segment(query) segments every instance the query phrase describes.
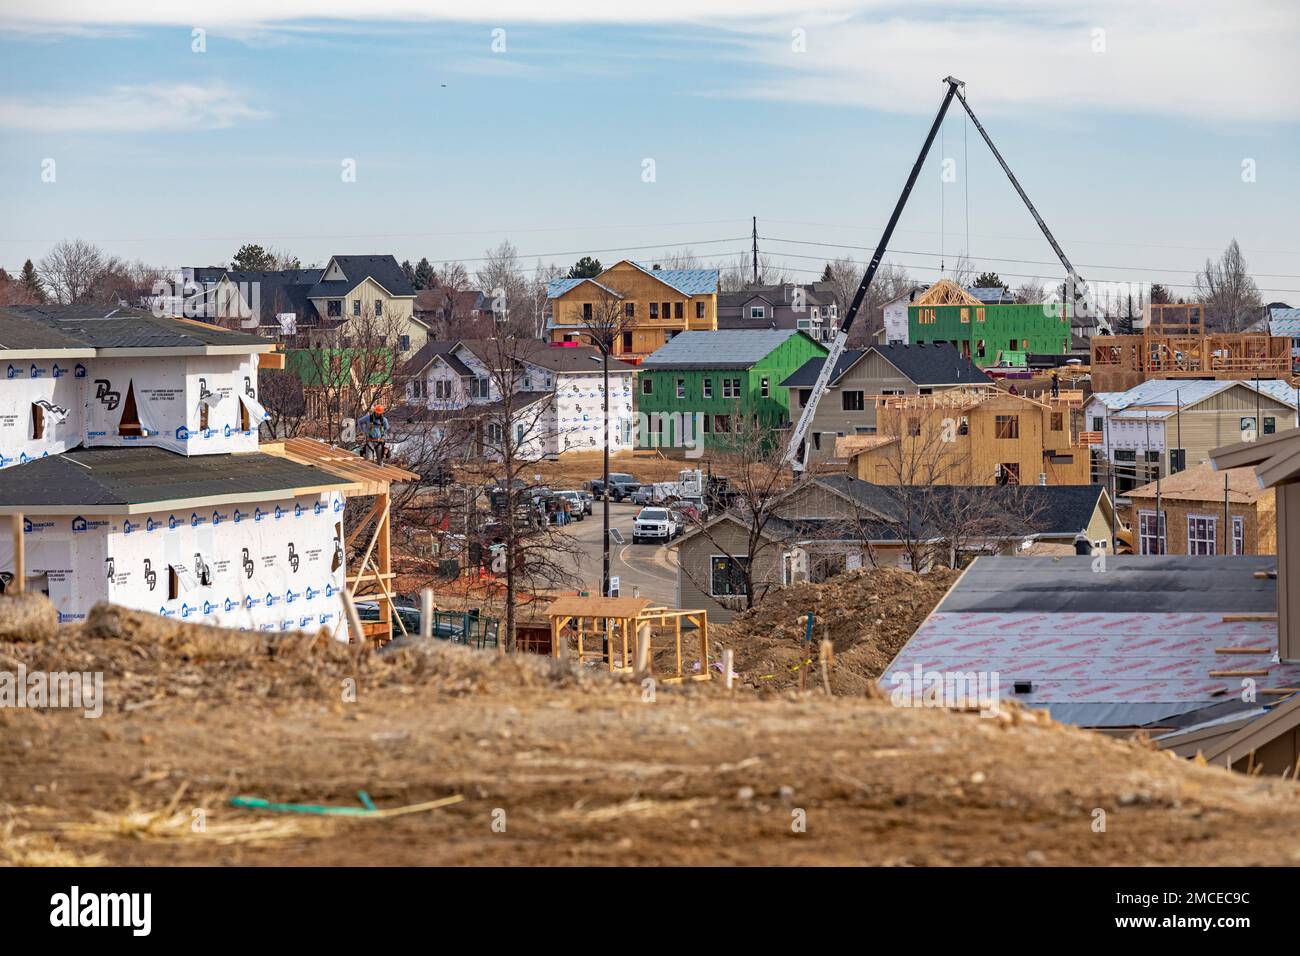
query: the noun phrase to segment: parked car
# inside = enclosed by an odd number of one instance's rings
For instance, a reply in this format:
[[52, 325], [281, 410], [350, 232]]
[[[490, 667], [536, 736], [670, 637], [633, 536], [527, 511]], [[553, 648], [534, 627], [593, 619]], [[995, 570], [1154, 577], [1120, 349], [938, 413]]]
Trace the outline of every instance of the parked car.
[[[419, 635], [421, 613], [419, 608], [406, 605], [393, 604], [391, 625], [393, 637], [401, 634], [402, 628], [399, 624], [399, 618], [407, 633], [414, 635]], [[377, 601], [356, 601], [355, 605], [359, 618], [363, 623], [370, 622], [378, 622], [380, 618], [379, 605]]]
[[554, 493], [554, 497], [564, 499], [570, 504], [570, 515], [573, 520], [582, 521], [589, 510], [585, 505], [580, 492], [573, 490], [562, 490]]
[[593, 512], [593, 496], [588, 492], [580, 489], [577, 493], [581, 500], [585, 514], [590, 516]]
[[701, 499], [697, 498], [685, 498], [675, 501], [668, 507], [679, 516], [678, 524], [683, 526], [704, 521], [707, 516], [708, 509]]
[[665, 505], [673, 499], [675, 483], [653, 483], [651, 484], [642, 484], [629, 496], [632, 503], [644, 506], [649, 505]]
[[707, 519], [710, 510], [705, 498], [701, 495], [687, 495], [678, 499], [677, 504], [688, 505], [694, 509], [695, 513], [695, 517], [699, 520], [703, 520]]
[[[627, 499], [640, 488], [640, 484], [632, 475], [624, 473], [610, 473], [609, 478], [609, 499], [616, 501], [622, 501]], [[603, 496], [605, 492], [603, 479], [594, 479], [587, 483], [593, 495], [598, 498]]]
[[649, 507], [641, 510], [634, 519], [633, 528], [633, 544], [653, 540], [670, 541], [680, 533], [681, 527], [675, 514], [669, 509]]

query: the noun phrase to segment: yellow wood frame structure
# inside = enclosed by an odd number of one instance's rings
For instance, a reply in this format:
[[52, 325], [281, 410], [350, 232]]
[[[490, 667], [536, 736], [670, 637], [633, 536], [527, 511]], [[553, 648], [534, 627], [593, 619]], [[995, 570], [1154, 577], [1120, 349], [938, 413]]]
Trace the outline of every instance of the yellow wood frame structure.
[[[639, 598], [576, 597], [558, 598], [546, 611], [550, 621], [552, 656], [558, 658], [570, 635], [576, 636], [578, 663], [591, 659], [605, 663], [611, 673], [635, 673], [642, 628], [648, 625], [651, 629], [646, 638], [650, 643], [644, 654], [647, 675], [653, 675], [654, 658], [653, 627], [672, 627], [675, 671], [659, 679], [666, 683], [680, 683], [687, 679], [698, 681], [710, 681], [707, 611], [702, 609], [673, 609], [652, 605], [648, 600]], [[698, 674], [686, 675], [683, 670], [682, 621], [694, 624], [698, 631], [701, 667]], [[607, 651], [599, 646], [590, 650], [584, 641], [589, 637], [602, 642], [609, 637]]]

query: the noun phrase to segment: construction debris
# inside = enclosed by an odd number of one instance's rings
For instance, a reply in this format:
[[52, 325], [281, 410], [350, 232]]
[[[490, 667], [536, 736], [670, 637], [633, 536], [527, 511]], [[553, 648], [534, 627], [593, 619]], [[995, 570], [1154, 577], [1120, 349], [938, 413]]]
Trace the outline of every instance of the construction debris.
[[48, 598], [37, 592], [23, 592], [15, 594], [0, 594], [0, 642], [11, 641], [34, 641], [47, 640], [55, 635], [58, 625], [58, 614]]

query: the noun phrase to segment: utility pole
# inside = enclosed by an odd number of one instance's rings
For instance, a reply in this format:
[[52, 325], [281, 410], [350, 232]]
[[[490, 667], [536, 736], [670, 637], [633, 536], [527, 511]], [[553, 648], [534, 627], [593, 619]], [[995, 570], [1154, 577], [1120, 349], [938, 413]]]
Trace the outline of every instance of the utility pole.
[[757, 234], [756, 216], [754, 216], [752, 230], [752, 244], [753, 282], [755, 286], [759, 283], [758, 239]]
[[609, 391], [609, 354], [613, 344], [611, 340], [607, 340], [602, 343], [603, 397], [603, 413], [604, 427], [602, 483], [603, 510], [602, 597], [609, 597], [611, 570], [609, 490], [609, 475], [610, 419], [611, 405]]

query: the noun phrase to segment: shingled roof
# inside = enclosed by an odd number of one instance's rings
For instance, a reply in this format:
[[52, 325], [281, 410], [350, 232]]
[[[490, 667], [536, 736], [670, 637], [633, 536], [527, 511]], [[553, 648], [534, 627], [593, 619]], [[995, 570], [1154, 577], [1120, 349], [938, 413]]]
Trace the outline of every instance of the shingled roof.
[[112, 306], [56, 305], [23, 305], [0, 307], [0, 348], [21, 352], [40, 350], [75, 350], [158, 349], [179, 350], [181, 354], [219, 354], [224, 352], [269, 351], [276, 344], [271, 340], [197, 321], [155, 316], [149, 311]]
[[750, 367], [763, 359], [793, 336], [805, 334], [797, 330], [742, 330], [686, 331], [677, 335], [640, 363], [642, 369], [668, 368], [721, 369]]
[[298, 490], [348, 489], [353, 482], [327, 471], [268, 454], [252, 453], [185, 456], [154, 447], [76, 449], [0, 470], [0, 512], [129, 514], [175, 507], [186, 512], [204, 503], [267, 500]]
[[[963, 356], [949, 343], [900, 345], [873, 345], [869, 349], [845, 351], [837, 365], [829, 384], [833, 386], [868, 353], [874, 351], [891, 363], [910, 381], [918, 386], [992, 384], [992, 380], [968, 358]], [[785, 387], [812, 387], [824, 363], [824, 358], [815, 358], [808, 361], [780, 384]]]

